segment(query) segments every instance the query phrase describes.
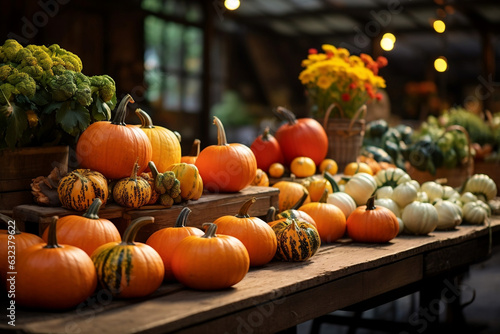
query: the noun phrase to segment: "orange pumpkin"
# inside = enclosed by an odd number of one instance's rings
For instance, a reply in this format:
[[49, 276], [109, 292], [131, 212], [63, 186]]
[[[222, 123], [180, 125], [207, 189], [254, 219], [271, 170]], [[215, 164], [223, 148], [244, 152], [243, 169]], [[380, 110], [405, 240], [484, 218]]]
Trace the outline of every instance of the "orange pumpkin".
[[269, 127], [266, 127], [263, 133], [258, 136], [252, 143], [250, 147], [256, 158], [257, 163], [257, 167], [265, 171], [268, 171], [270, 166], [274, 163], [279, 163], [284, 164], [284, 158], [279, 144], [275, 137], [272, 134], [271, 136]]
[[49, 228], [48, 240], [47, 244], [43, 243], [33, 245], [19, 254], [16, 260], [16, 304], [26, 307], [58, 310], [72, 308], [83, 302], [92, 295], [97, 285], [97, 278], [96, 271], [90, 258], [83, 250], [71, 245], [58, 245], [56, 231], [57, 217], [54, 217]]
[[255, 157], [253, 153], [247, 146], [237, 143], [228, 144], [222, 122], [218, 118], [214, 116], [214, 123], [217, 127], [218, 135], [218, 145], [211, 145], [202, 150], [195, 163], [203, 180], [204, 185], [207, 190], [213, 192], [237, 192], [246, 187], [250, 184], [256, 175], [257, 165]]
[[368, 201], [366, 205], [360, 206], [353, 212], [351, 214], [347, 220], [347, 232], [351, 239], [358, 242], [380, 243], [387, 242], [396, 237], [399, 231], [399, 224], [397, 219], [393, 212], [386, 208], [381, 206], [376, 207], [374, 203], [375, 199], [373, 195]]
[[198, 168], [194, 164], [180, 163], [169, 165], [169, 167], [164, 171], [170, 171], [174, 172], [176, 179], [178, 179], [180, 183], [180, 187], [181, 191], [180, 195], [183, 200], [198, 199], [201, 194], [200, 189], [202, 192], [203, 186], [203, 180], [200, 175]]
[[307, 192], [304, 192], [302, 197], [289, 209], [283, 211], [277, 214], [276, 217], [270, 215], [274, 213], [271, 209], [268, 211], [267, 222], [285, 218], [298, 220], [302, 220], [316, 227], [317, 227], [316, 223], [310, 215], [303, 211], [299, 210], [299, 209], [304, 203], [308, 197]]
[[181, 157], [181, 162], [184, 163], [195, 164], [197, 158], [198, 158], [200, 151], [200, 146], [201, 142], [199, 139], [195, 139], [192, 145], [191, 150], [189, 155]]
[[[7, 272], [13, 272], [9, 266], [11, 262], [15, 264], [15, 256], [19, 256], [23, 251], [32, 245], [45, 242], [38, 236], [30, 233], [20, 232], [15, 221], [9, 217], [0, 213], [0, 220], [4, 222], [7, 226], [7, 230], [0, 230], [0, 273], [1, 285], [6, 285]], [[9, 254], [9, 250], [14, 252]]]
[[314, 175], [316, 171], [316, 166], [314, 162], [311, 158], [307, 157], [295, 157], [290, 164], [290, 169], [293, 174], [298, 177], [310, 177]]
[[87, 210], [93, 202], [95, 198], [100, 198], [104, 204], [106, 203], [109, 195], [108, 183], [105, 177], [101, 173], [87, 169], [76, 169], [65, 176], [60, 180], [57, 191], [62, 206], [68, 209], [79, 211]]
[[173, 251], [182, 240], [187, 237], [193, 235], [203, 236], [204, 232], [201, 229], [193, 227], [186, 226], [187, 219], [191, 211], [188, 207], [184, 207], [177, 218], [175, 226], [161, 229], [155, 232], [147, 239], [146, 244], [150, 246], [156, 250], [162, 259], [165, 271], [164, 280], [169, 281], [175, 279], [171, 266]]
[[310, 202], [309, 194], [306, 188], [302, 185], [298, 183], [290, 181], [280, 181], [271, 186], [280, 189], [279, 196], [279, 206], [278, 210], [281, 212], [291, 208], [299, 201], [305, 192], [307, 193], [307, 197], [304, 201], [304, 204]]
[[169, 165], [181, 162], [181, 148], [180, 143], [176, 135], [169, 129], [159, 126], [154, 126], [150, 117], [146, 112], [139, 108], [135, 112], [141, 120], [141, 124], [140, 128], [147, 136], [151, 142], [152, 152], [151, 161], [153, 161], [159, 170], [163, 172]]
[[[106, 243], [115, 241], [117, 242], [121, 241], [121, 237], [119, 231], [113, 223], [107, 219], [99, 218], [98, 213], [103, 202], [97, 197], [83, 216], [70, 215], [60, 218], [57, 224], [57, 233], [59, 242], [77, 247], [85, 251], [90, 257], [96, 248]], [[47, 227], [42, 236], [43, 240], [47, 243], [49, 230]]]
[[323, 197], [321, 198], [319, 202], [311, 202], [300, 207], [299, 210], [304, 211], [312, 217], [316, 223], [320, 237], [323, 242], [332, 242], [337, 240], [345, 234], [346, 228], [346, 219], [344, 213], [337, 206], [325, 202], [329, 193], [325, 190]]
[[280, 163], [273, 163], [269, 168], [268, 173], [269, 171], [269, 176], [273, 178], [280, 178], [284, 175], [285, 169], [285, 167]]
[[177, 280], [188, 287], [201, 290], [217, 290], [227, 288], [241, 281], [245, 276], [249, 269], [250, 261], [248, 253], [242, 242], [236, 238], [228, 235], [216, 234], [217, 228], [216, 224], [211, 223], [203, 225], [208, 226], [203, 236], [189, 236], [183, 239], [175, 249], [172, 258], [172, 270]]
[[276, 252], [277, 244], [276, 235], [266, 222], [257, 217], [251, 217], [248, 213], [249, 208], [256, 200], [256, 198], [251, 198], [242, 205], [238, 214], [234, 216], [223, 216], [214, 221], [218, 228], [218, 233], [233, 236], [240, 240], [246, 246], [250, 260], [250, 266], [261, 266], [272, 260]]
[[366, 173], [370, 175], [374, 175], [374, 174], [371, 168], [366, 163], [362, 162], [352, 162], [348, 164], [347, 164], [344, 170], [344, 175], [349, 176], [351, 176], [357, 173]]
[[369, 166], [373, 173], [373, 175], [375, 175], [382, 169], [379, 164], [376, 160], [370, 157], [369, 157], [361, 155], [357, 158], [359, 162], [363, 162], [367, 164]]
[[262, 169], [258, 168], [254, 179], [251, 184], [253, 186], [257, 186], [268, 187], [269, 185], [269, 179], [267, 175]]
[[115, 116], [112, 122], [102, 121], [96, 122], [90, 125], [82, 134], [79, 138], [76, 149], [76, 154], [81, 167], [90, 169], [102, 173], [107, 179], [117, 179], [126, 177], [130, 175], [129, 166], [132, 166], [137, 159], [140, 167], [138, 174], [142, 173], [147, 168], [147, 163], [151, 160], [152, 152], [152, 146], [150, 141], [146, 134], [136, 126], [125, 124], [126, 108], [129, 102], [134, 102], [131, 96], [127, 94], [122, 100], [117, 108]]
[[333, 193], [333, 189], [331, 184], [329, 180], [328, 180], [323, 176], [313, 176], [305, 179], [301, 182], [304, 186], [308, 190], [311, 202], [318, 202], [322, 197], [325, 190], [329, 193]]

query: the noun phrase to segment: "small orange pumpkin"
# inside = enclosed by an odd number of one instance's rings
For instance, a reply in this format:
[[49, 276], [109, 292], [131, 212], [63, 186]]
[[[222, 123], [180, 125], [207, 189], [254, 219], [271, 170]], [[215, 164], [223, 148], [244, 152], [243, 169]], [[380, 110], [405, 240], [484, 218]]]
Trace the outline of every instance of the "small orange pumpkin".
[[277, 214], [276, 217], [268, 216], [273, 213], [269, 210], [268, 213], [267, 222], [284, 218], [302, 220], [316, 227], [317, 227], [316, 223], [310, 215], [303, 211], [299, 210], [299, 209], [304, 203], [308, 196], [307, 192], [304, 192], [302, 197], [289, 209], [283, 211]]
[[371, 168], [366, 163], [362, 162], [352, 162], [348, 164], [347, 164], [344, 170], [344, 175], [349, 176], [351, 176], [357, 173], [366, 173], [373, 176], [374, 174]]
[[253, 186], [257, 186], [268, 187], [269, 185], [269, 179], [267, 175], [263, 170], [258, 168], [254, 179], [251, 184]]
[[280, 190], [279, 195], [279, 206], [278, 210], [281, 212], [291, 208], [299, 201], [305, 192], [307, 193], [307, 197], [304, 201], [304, 204], [310, 202], [309, 192], [307, 190], [304, 186], [298, 183], [290, 181], [280, 181], [276, 183], [271, 187], [277, 188]]
[[107, 201], [109, 193], [107, 180], [101, 173], [87, 169], [76, 169], [65, 176], [60, 180], [57, 191], [62, 206], [70, 210], [83, 211], [88, 209], [93, 202], [95, 198], [100, 198], [105, 205]]
[[184, 163], [195, 164], [197, 158], [198, 158], [200, 151], [200, 146], [201, 142], [199, 139], [195, 139], [193, 142], [191, 149], [190, 154], [186, 156], [182, 156], [181, 158], [181, 162]]

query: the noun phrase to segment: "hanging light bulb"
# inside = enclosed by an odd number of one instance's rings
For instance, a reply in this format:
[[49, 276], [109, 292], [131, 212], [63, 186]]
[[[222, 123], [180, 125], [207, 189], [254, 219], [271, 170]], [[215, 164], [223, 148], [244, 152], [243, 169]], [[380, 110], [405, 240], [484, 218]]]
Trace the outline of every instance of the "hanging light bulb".
[[385, 33], [382, 38], [380, 42], [380, 44], [381, 48], [385, 51], [391, 51], [394, 47], [395, 42], [396, 40], [395, 36], [391, 33]]
[[236, 10], [240, 5], [240, 0], [225, 0], [224, 4], [227, 9], [230, 10]]
[[445, 57], [441, 56], [442, 57], [438, 57], [434, 62], [434, 66], [437, 72], [445, 72], [447, 69], [447, 60]]
[[435, 31], [439, 33], [443, 33], [445, 31], [446, 27], [445, 23], [441, 20], [435, 20], [433, 23], [433, 27]]

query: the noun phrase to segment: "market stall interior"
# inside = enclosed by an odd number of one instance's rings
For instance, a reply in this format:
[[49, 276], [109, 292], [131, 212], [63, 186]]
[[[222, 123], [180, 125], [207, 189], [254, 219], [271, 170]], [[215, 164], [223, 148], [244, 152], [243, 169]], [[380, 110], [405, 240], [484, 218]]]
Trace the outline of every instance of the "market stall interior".
[[[441, 332], [451, 329], [483, 334], [498, 331], [499, 301], [488, 299], [497, 292], [500, 199], [496, 196], [500, 181], [500, 68], [500, 4], [494, 0], [108, 0], [5, 0], [0, 15], [0, 219], [8, 229], [0, 231], [0, 275], [9, 292], [2, 300], [3, 310], [10, 306], [11, 323], [0, 323], [0, 331], [17, 329], [23, 332], [62, 332], [71, 324], [90, 332], [112, 331], [117, 324], [122, 332], [257, 332], [321, 332], [367, 326], [366, 331]], [[79, 264], [58, 260], [39, 265], [39, 256], [59, 257], [71, 253]], [[452, 302], [442, 296], [450, 284], [464, 288]], [[81, 285], [70, 287], [50, 273], [62, 271]], [[125, 314], [137, 311], [145, 316], [122, 323]], [[436, 306], [431, 319], [421, 311]], [[354, 317], [344, 317], [339, 311], [354, 311]], [[54, 285], [67, 291], [55, 294]], [[158, 308], [171, 315], [155, 314]], [[471, 303], [464, 303], [471, 289]], [[11, 246], [17, 254], [6, 255]]]

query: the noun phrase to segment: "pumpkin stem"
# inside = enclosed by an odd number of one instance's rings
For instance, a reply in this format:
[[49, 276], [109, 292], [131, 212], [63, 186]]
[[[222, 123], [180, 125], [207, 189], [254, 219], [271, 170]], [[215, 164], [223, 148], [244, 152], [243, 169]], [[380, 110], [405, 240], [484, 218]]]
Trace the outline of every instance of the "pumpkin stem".
[[139, 128], [154, 128], [154, 126], [151, 117], [143, 110], [139, 108], [138, 107], [135, 111], [136, 115], [140, 118], [141, 122], [141, 127]]
[[323, 175], [326, 180], [331, 184], [333, 192], [338, 192], [340, 191], [339, 187], [337, 183], [333, 177], [329, 172], [325, 170]]
[[154, 162], [152, 161], [151, 160], [148, 164], [149, 169], [151, 170], [153, 179], [156, 179], [159, 174], [159, 173]]
[[248, 213], [248, 211], [251, 205], [252, 205], [256, 202], [256, 198], [254, 197], [252, 197], [252, 198], [246, 201], [241, 207], [238, 214], [235, 216], [238, 218], [250, 218], [250, 216]]
[[266, 222], [269, 223], [276, 220], [275, 216], [276, 214], [276, 208], [272, 206], [268, 209], [266, 216]]
[[136, 181], [137, 179], [137, 174], [139, 167], [138, 162], [139, 158], [137, 158], [136, 163], [135, 161], [134, 166], [131, 174], [130, 179]]
[[192, 145], [191, 150], [189, 156], [191, 156], [198, 157], [200, 152], [200, 147], [201, 141], [199, 139], [195, 139]]
[[293, 125], [297, 122], [295, 114], [289, 110], [283, 107], [279, 106], [276, 110], [275, 112], [278, 116], [280, 118], [283, 120], [287, 121], [289, 125]]
[[135, 102], [131, 96], [130, 94], [127, 94], [121, 101], [117, 108], [115, 116], [112, 121], [111, 124], [126, 126], [125, 125], [126, 108], [129, 102], [133, 103]]
[[219, 146], [223, 146], [228, 145], [226, 136], [224, 128], [222, 123], [218, 117], [214, 116], [214, 123], [217, 127], [217, 132], [218, 144]]
[[299, 200], [293, 205], [291, 209], [293, 209], [297, 210], [302, 206], [309, 195], [308, 191], [305, 189], [304, 188], [303, 194]]
[[119, 245], [135, 245], [134, 240], [139, 229], [145, 225], [152, 223], [154, 223], [154, 217], [146, 216], [135, 219], [135, 220], [130, 223], [130, 224], [126, 229], [123, 236], [122, 241]]
[[375, 196], [371, 196], [368, 200], [366, 204], [366, 210], [374, 210], [376, 209], [375, 202]]
[[328, 194], [329, 194], [327, 189], [325, 188], [323, 193], [321, 197], [318, 202], [321, 203], [327, 203]]
[[174, 227], [177, 228], [185, 227], [186, 225], [188, 215], [192, 212], [188, 207], [184, 207], [177, 218]]
[[102, 204], [102, 201], [99, 197], [95, 198], [93, 202], [87, 210], [82, 216], [86, 218], [93, 219], [99, 219], [98, 212], [99, 211]]
[[48, 237], [47, 245], [46, 245], [42, 248], [48, 248], [46, 249], [53, 248], [62, 248], [62, 246], [58, 245], [57, 240], [57, 231], [56, 226], [57, 228], [57, 222], [59, 218], [58, 216], [53, 216], [51, 222], [49, 226]]
[[263, 132], [262, 135], [262, 140], [265, 141], [269, 141], [270, 132], [270, 128], [268, 127], [266, 127]]
[[[13, 220], [13, 219], [8, 216], [5, 215], [0, 213], [0, 220], [4, 222], [5, 222], [6, 225], [9, 226], [9, 222], [12, 222]], [[18, 225], [17, 225], [14, 220], [14, 233], [16, 235], [21, 234], [20, 230], [18, 229]]]
[[216, 237], [217, 225], [213, 223], [205, 223], [201, 226], [206, 227], [207, 227], [204, 235], [200, 237], [205, 238], [212, 238]]

